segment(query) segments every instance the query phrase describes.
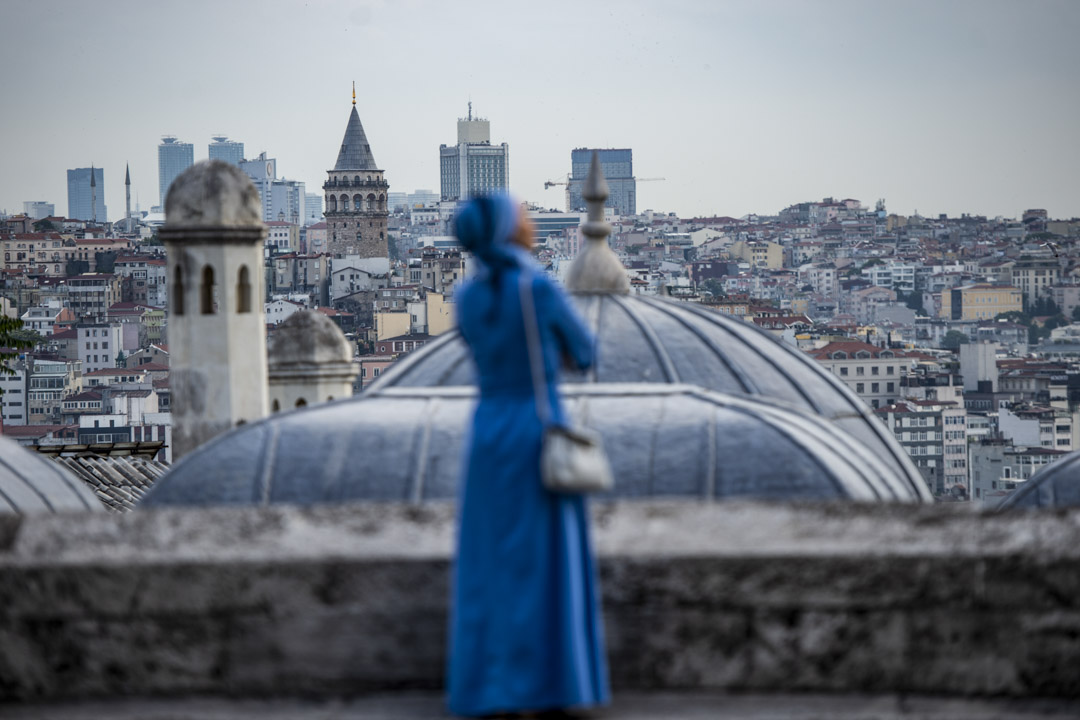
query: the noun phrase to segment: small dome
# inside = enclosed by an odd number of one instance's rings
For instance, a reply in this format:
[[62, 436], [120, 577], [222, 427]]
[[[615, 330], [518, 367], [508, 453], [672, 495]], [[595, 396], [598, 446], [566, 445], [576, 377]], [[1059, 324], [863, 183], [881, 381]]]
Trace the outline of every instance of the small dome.
[[9, 439], [0, 436], [0, 514], [85, 511], [104, 511], [104, 507], [93, 492], [83, 483], [54, 462], [22, 447]]
[[[597, 337], [597, 363], [588, 373], [566, 376], [566, 383], [684, 383], [727, 394], [766, 398], [833, 421], [881, 457], [890, 459], [906, 477], [915, 490], [928, 500], [930, 495], [916, 468], [882, 422], [873, 416], [871, 409], [846, 386], [814, 360], [785, 345], [750, 323], [687, 302], [610, 294], [576, 294], [571, 297]], [[475, 385], [474, 369], [469, 352], [456, 330], [425, 346], [394, 366], [371, 385], [371, 392], [392, 388], [445, 387]]]
[[1075, 451], [1044, 467], [1002, 500], [998, 506], [998, 510], [1043, 508], [1080, 506], [1080, 451]]
[[179, 175], [170, 186], [166, 199], [166, 226], [169, 230], [230, 227], [262, 227], [262, 204], [257, 190], [249, 177], [235, 165], [217, 159], [196, 163]]
[[[726, 498], [883, 500], [917, 502], [922, 499], [904, 473], [833, 423], [822, 423], [813, 415], [759, 399], [740, 398], [682, 384], [637, 383], [565, 386], [564, 399], [568, 413], [601, 434], [616, 476], [615, 497], [684, 497], [708, 500]], [[276, 416], [238, 428], [184, 458], [152, 487], [141, 503], [146, 506], [293, 503], [306, 504], [358, 501], [418, 501], [456, 499], [464, 444], [475, 399], [475, 389], [458, 387], [430, 388], [389, 388], [306, 410]]]
[[294, 313], [277, 327], [271, 335], [268, 347], [268, 357], [270, 369], [334, 363], [351, 363], [353, 358], [352, 348], [342, 332], [335, 323], [322, 313], [311, 310], [304, 310]]

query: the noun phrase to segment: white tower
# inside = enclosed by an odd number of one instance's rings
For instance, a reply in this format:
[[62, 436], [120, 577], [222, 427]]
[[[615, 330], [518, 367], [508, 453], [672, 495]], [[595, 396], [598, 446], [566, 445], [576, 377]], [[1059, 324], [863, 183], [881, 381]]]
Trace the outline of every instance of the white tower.
[[170, 339], [174, 461], [222, 432], [267, 415], [268, 406], [262, 247], [266, 233], [259, 194], [247, 175], [234, 165], [218, 160], [196, 163], [173, 181], [166, 200], [166, 223], [159, 234], [166, 247], [170, 305], [169, 332]]

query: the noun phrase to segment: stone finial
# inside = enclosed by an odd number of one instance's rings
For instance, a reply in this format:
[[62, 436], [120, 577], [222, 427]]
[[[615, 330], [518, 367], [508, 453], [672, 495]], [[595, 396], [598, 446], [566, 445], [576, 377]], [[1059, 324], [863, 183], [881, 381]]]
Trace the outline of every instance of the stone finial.
[[277, 327], [271, 335], [268, 347], [268, 357], [271, 370], [303, 366], [313, 366], [337, 363], [351, 364], [354, 353], [347, 339], [335, 323], [322, 313], [311, 310], [301, 310], [294, 313]]
[[268, 350], [269, 388], [272, 411], [284, 410], [351, 396], [352, 383], [358, 372], [353, 362], [353, 348], [337, 325], [322, 313], [310, 310], [303, 310], [295, 313], [279, 325], [270, 338]]
[[567, 286], [572, 292], [587, 293], [629, 294], [630, 286], [625, 269], [609, 246], [607, 240], [612, 228], [604, 219], [604, 203], [610, 192], [601, 169], [598, 153], [594, 152], [589, 173], [583, 185], [582, 195], [588, 206], [587, 221], [581, 226], [581, 232], [586, 238], [585, 244], [571, 265], [567, 279]]
[[[166, 223], [162, 230], [166, 235], [175, 235], [178, 240], [190, 235], [192, 230], [214, 229], [255, 230], [253, 239], [261, 241], [264, 228], [262, 221], [262, 206], [258, 191], [248, 176], [235, 165], [215, 159], [193, 165], [177, 177], [169, 188], [166, 200]], [[237, 233], [227, 233], [221, 240], [227, 240]]]

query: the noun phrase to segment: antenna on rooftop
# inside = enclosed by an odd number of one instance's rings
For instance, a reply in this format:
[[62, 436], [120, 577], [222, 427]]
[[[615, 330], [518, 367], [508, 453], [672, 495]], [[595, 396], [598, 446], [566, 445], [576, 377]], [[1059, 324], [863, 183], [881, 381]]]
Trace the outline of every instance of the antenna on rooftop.
[[355, 108], [356, 103], [355, 82], [355, 81], [356, 80], [352, 81], [352, 104]]
[[468, 102], [468, 120], [471, 121], [472, 119], [472, 105], [471, 98]]

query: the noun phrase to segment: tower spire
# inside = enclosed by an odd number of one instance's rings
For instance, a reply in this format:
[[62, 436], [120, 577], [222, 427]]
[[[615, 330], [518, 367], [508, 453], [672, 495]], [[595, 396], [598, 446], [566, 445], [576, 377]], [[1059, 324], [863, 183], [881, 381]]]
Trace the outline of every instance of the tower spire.
[[97, 201], [96, 187], [95, 168], [92, 163], [91, 170], [90, 186], [91, 188], [91, 222], [95, 224], [97, 223], [96, 210], [96, 199]]
[[352, 83], [352, 105], [355, 106], [356, 104], [355, 81], [354, 80]]

